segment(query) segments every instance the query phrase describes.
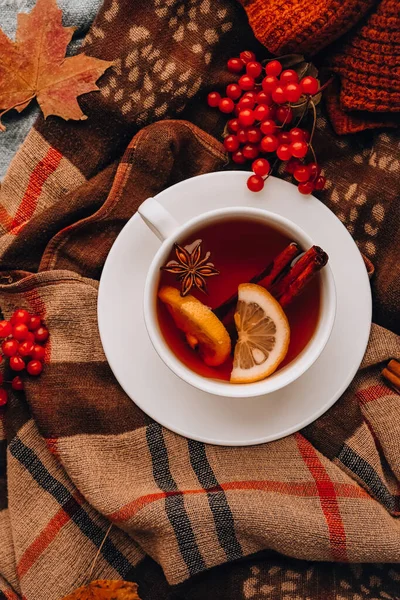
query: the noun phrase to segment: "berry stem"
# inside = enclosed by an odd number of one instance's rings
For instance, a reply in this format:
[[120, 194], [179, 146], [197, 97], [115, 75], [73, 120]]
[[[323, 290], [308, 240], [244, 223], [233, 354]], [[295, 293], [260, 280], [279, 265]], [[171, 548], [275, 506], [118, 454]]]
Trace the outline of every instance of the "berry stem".
[[313, 112], [313, 124], [309, 142], [310, 147], [312, 147], [312, 143], [315, 130], [316, 126], [317, 117], [316, 112], [316, 107], [314, 102], [312, 101], [314, 100], [310, 100], [310, 102]]
[[309, 106], [310, 100], [310, 98], [309, 97], [305, 103], [305, 107], [296, 125], [296, 127], [299, 127], [300, 124], [306, 114], [307, 114]]
[[318, 90], [313, 96], [313, 97], [317, 95], [323, 91], [334, 81], [335, 77], [336, 76], [331, 76]]

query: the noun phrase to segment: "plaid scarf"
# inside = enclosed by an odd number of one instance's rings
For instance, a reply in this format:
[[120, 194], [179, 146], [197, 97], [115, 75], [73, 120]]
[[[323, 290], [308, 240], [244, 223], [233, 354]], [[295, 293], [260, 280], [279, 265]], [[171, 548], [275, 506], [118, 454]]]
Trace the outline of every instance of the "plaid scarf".
[[260, 50], [240, 6], [227, 1], [106, 0], [83, 45], [86, 53], [117, 62], [100, 81], [101, 92], [81, 98], [88, 121], [65, 123], [56, 118], [38, 121], [13, 161], [0, 190], [0, 303], [5, 319], [19, 306], [40, 313], [51, 331], [44, 374], [26, 385], [26, 394], [15, 393], [0, 417], [0, 596], [8, 599], [57, 600], [82, 584], [109, 525], [113, 524], [94, 567], [93, 578], [119, 578], [137, 581], [142, 600], [214, 598], [329, 598], [398, 597], [400, 550], [399, 504], [400, 426], [397, 418], [398, 396], [380, 379], [381, 362], [400, 355], [399, 337], [388, 329], [396, 326], [399, 281], [394, 240], [400, 228], [395, 203], [399, 190], [398, 141], [393, 133], [363, 133], [361, 137], [337, 138], [321, 112], [316, 143], [328, 182], [320, 197], [344, 222], [366, 256], [374, 262], [375, 323], [361, 369], [345, 394], [330, 411], [303, 431], [270, 444], [244, 448], [213, 447], [182, 438], [154, 423], [126, 396], [113, 377], [104, 356], [98, 334], [96, 312], [98, 278], [108, 252], [119, 231], [144, 199], [183, 179], [223, 168], [226, 160], [219, 138], [225, 120], [204, 106], [206, 92], [226, 85], [225, 60], [245, 48]]

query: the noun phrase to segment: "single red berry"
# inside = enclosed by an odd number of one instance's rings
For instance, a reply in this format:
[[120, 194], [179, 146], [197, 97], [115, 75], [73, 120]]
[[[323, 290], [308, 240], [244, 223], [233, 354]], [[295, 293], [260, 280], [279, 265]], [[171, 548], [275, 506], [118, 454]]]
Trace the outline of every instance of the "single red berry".
[[279, 106], [276, 110], [276, 118], [278, 122], [288, 124], [293, 120], [293, 112], [291, 108], [287, 106]]
[[33, 360], [27, 363], [27, 370], [30, 375], [35, 376], [39, 376], [43, 369], [43, 363], [38, 360]]
[[255, 118], [258, 121], [263, 121], [268, 118], [270, 112], [269, 107], [263, 104], [259, 104], [254, 110]]
[[282, 70], [282, 66], [280, 62], [277, 60], [272, 60], [266, 64], [265, 70], [267, 75], [279, 76]]
[[293, 127], [289, 132], [290, 139], [292, 142], [295, 141], [303, 141], [304, 139], [303, 130], [297, 127]]
[[24, 385], [22, 380], [20, 376], [15, 376], [12, 381], [12, 388], [17, 391], [21, 391], [24, 389]]
[[315, 179], [314, 188], [316, 190], [322, 190], [324, 187], [326, 183], [326, 178], [323, 176], [318, 176], [316, 180]]
[[49, 336], [49, 332], [47, 328], [43, 326], [42, 326], [38, 328], [35, 333], [35, 340], [38, 342], [46, 342]]
[[245, 158], [251, 160], [256, 159], [259, 153], [259, 145], [255, 144], [248, 143], [243, 146], [242, 151]]
[[310, 178], [314, 180], [320, 175], [321, 169], [318, 164], [314, 162], [310, 162], [307, 166], [309, 167], [310, 173]]
[[300, 165], [302, 163], [296, 158], [292, 158], [287, 162], [286, 167], [286, 171], [291, 174], [293, 174], [296, 167]]
[[5, 340], [2, 344], [2, 350], [4, 355], [8, 357], [12, 357], [13, 356], [18, 352], [19, 344], [17, 340], [15, 339], [11, 339], [9, 340]]
[[10, 357], [10, 359], [9, 364], [11, 369], [15, 371], [21, 371], [25, 369], [25, 364], [24, 360], [20, 357], [15, 355]]
[[250, 98], [256, 101], [257, 95], [258, 93], [255, 91], [249, 90], [251, 91], [246, 91], [243, 95], [244, 98]]
[[300, 85], [302, 90], [304, 94], [308, 94], [312, 95], [316, 94], [319, 88], [318, 81], [317, 79], [311, 76], [306, 76], [301, 80]]
[[16, 340], [20, 341], [25, 340], [29, 332], [27, 325], [22, 323], [17, 323], [13, 328], [13, 336]]
[[[237, 164], [244, 164], [247, 160], [240, 149], [232, 154], [232, 160]], [[37, 356], [34, 358], [38, 358]]]
[[280, 81], [282, 84], [297, 83], [299, 81], [297, 73], [293, 70], [292, 69], [283, 70], [280, 76]]
[[260, 130], [259, 127], [253, 126], [254, 127], [250, 127], [247, 131], [247, 137], [249, 142], [257, 144], [261, 141], [262, 135]]
[[29, 331], [27, 334], [25, 339], [28, 341], [34, 342], [35, 341], [35, 337], [34, 332]]
[[227, 97], [233, 99], [231, 100], [236, 100], [240, 98], [242, 94], [242, 90], [239, 85], [235, 83], [232, 83], [226, 86], [226, 95]]
[[33, 355], [32, 354], [35, 346], [32, 341], [25, 341], [20, 344], [19, 349], [19, 354], [24, 357]]
[[286, 144], [283, 144], [279, 145], [276, 152], [279, 159], [283, 161], [285, 161], [289, 160], [292, 156], [290, 145]]
[[32, 358], [37, 360], [44, 361], [45, 357], [45, 349], [43, 346], [36, 344], [35, 343], [31, 356], [32, 354]]
[[262, 87], [264, 92], [268, 94], [269, 93], [270, 93], [279, 85], [279, 81], [277, 77], [272, 75], [268, 75], [262, 79]]
[[264, 158], [257, 158], [252, 164], [252, 169], [255, 174], [260, 176], [263, 177], [268, 175], [270, 171], [270, 164], [268, 160]]
[[242, 75], [239, 79], [238, 83], [239, 85], [242, 90], [253, 90], [255, 85], [255, 82], [253, 78], [248, 75]]
[[305, 182], [299, 183], [298, 188], [299, 192], [305, 195], [307, 195], [311, 194], [314, 188], [314, 186], [313, 182], [309, 181], [307, 181]]
[[304, 141], [309, 142], [310, 140], [310, 132], [308, 130], [304, 129], [303, 128], [303, 133]]
[[249, 109], [245, 109], [241, 110], [239, 114], [239, 123], [243, 126], [247, 127], [252, 126], [255, 120], [255, 115], [253, 110]]
[[291, 151], [293, 156], [297, 158], [304, 158], [306, 155], [308, 151], [308, 146], [306, 142], [302, 141], [295, 141], [290, 144]]
[[228, 128], [231, 133], [237, 133], [238, 130], [240, 126], [239, 127], [239, 122], [237, 118], [236, 119], [232, 119], [228, 121], [227, 126], [228, 124]]
[[36, 315], [32, 315], [28, 321], [27, 324], [29, 330], [31, 331], [35, 331], [41, 324], [41, 319], [40, 317]]
[[227, 114], [232, 112], [236, 106], [231, 98], [221, 98], [221, 99], [218, 106], [220, 111]]
[[2, 320], [1, 322], [0, 320], [0, 338], [5, 338], [12, 334], [12, 326], [10, 322], [6, 320]]
[[302, 94], [302, 90], [299, 84], [297, 83], [288, 83], [285, 88], [285, 93], [288, 101], [293, 103], [297, 102]]
[[259, 62], [255, 61], [251, 61], [246, 64], [246, 72], [247, 74], [255, 79], [259, 77], [261, 75], [262, 71], [262, 66]]
[[261, 131], [264, 135], [271, 134], [275, 133], [277, 131], [277, 127], [276, 122], [271, 119], [267, 119], [261, 123], [260, 127]]
[[240, 53], [240, 59], [246, 64], [250, 62], [251, 61], [255, 61], [256, 57], [255, 53], [247, 50]]
[[291, 142], [289, 133], [285, 131], [279, 131], [278, 135], [277, 133], [277, 139], [278, 137], [279, 144], [290, 144]]
[[223, 142], [225, 149], [229, 152], [234, 152], [239, 149], [240, 143], [236, 135], [229, 135], [227, 136], [226, 136]]
[[221, 95], [217, 92], [210, 92], [207, 97], [207, 102], [209, 106], [214, 108], [219, 106], [219, 103], [221, 99]]
[[256, 98], [256, 103], [259, 104], [264, 104], [268, 106], [272, 103], [272, 97], [270, 93], [268, 91], [268, 93], [263, 90], [259, 92], [258, 91]]
[[237, 106], [241, 109], [239, 110], [246, 109], [253, 109], [253, 108], [255, 105], [255, 100], [251, 97], [247, 97], [243, 96], [239, 101]]
[[16, 323], [21, 323], [25, 324], [29, 322], [30, 314], [27, 310], [23, 309], [18, 309], [20, 310], [15, 311], [12, 317], [13, 323], [18, 324]]
[[287, 99], [284, 86], [280, 85], [278, 85], [272, 92], [272, 99], [273, 99], [275, 103], [280, 104], [286, 103]]
[[0, 388], [0, 407], [7, 405], [8, 397], [6, 390], [2, 388]]
[[258, 192], [262, 190], [264, 186], [264, 181], [262, 177], [258, 175], [252, 175], [248, 178], [247, 182], [247, 186], [250, 191], [254, 192]]
[[262, 138], [260, 145], [262, 151], [267, 153], [272, 152], [273, 152], [277, 149], [279, 144], [276, 136], [272, 134], [269, 134]]
[[246, 128], [242, 128], [238, 130], [237, 135], [238, 139], [241, 144], [245, 144], [248, 140], [247, 134], [247, 130]]
[[240, 58], [230, 58], [227, 63], [227, 67], [229, 72], [235, 73], [237, 74], [242, 72], [245, 66], [243, 62]]
[[308, 181], [310, 176], [310, 171], [307, 165], [300, 164], [299, 166], [295, 167], [293, 174], [294, 178], [299, 182], [302, 183]]

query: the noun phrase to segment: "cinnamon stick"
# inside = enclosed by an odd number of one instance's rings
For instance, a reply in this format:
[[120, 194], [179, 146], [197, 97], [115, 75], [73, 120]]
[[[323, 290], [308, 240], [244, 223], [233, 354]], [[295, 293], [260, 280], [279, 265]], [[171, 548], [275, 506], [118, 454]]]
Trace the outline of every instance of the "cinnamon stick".
[[397, 393], [400, 393], [400, 363], [395, 360], [391, 360], [388, 364], [386, 368], [383, 369], [382, 375], [390, 385], [394, 388]]
[[299, 296], [312, 279], [327, 263], [328, 259], [328, 255], [323, 252], [323, 254], [318, 254], [308, 262], [305, 267], [293, 281], [289, 285], [285, 291], [284, 290], [278, 300], [280, 304], [284, 309], [295, 297]]
[[[298, 244], [294, 242], [292, 242], [260, 273], [253, 277], [250, 282], [258, 284], [268, 289], [282, 274], [295, 257], [299, 254], [300, 250]], [[235, 312], [238, 299], [238, 295], [234, 293], [231, 297], [218, 307], [213, 310], [216, 315], [225, 325], [230, 323], [233, 319], [234, 312]]]
[[[327, 256], [321, 248], [317, 246], [313, 246], [300, 257], [290, 271], [274, 285], [272, 287], [269, 291], [275, 298], [279, 299], [281, 295], [287, 291], [291, 285], [305, 270], [309, 264], [312, 264], [317, 257], [325, 257], [327, 262]], [[325, 262], [322, 266], [324, 266]]]

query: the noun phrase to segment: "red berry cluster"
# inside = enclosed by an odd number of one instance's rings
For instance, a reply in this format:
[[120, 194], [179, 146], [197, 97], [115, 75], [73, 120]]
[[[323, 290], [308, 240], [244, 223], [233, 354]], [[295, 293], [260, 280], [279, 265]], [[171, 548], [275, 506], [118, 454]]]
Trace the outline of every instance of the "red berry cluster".
[[[307, 108], [313, 97], [320, 91], [317, 79], [311, 76], [305, 76], [300, 81], [296, 72], [291, 69], [284, 70], [279, 60], [270, 60], [264, 68], [251, 51], [243, 51], [238, 58], [228, 59], [227, 67], [230, 72], [241, 75], [237, 83], [232, 83], [226, 86], [226, 97], [222, 97], [218, 92], [210, 92], [207, 99], [209, 107], [214, 107], [227, 114], [234, 113], [236, 117], [229, 120], [227, 125], [229, 133], [224, 140], [225, 149], [230, 153], [233, 161], [239, 165], [251, 160], [254, 174], [249, 177], [247, 184], [250, 191], [259, 192], [264, 186], [264, 181], [271, 171], [271, 160], [276, 158], [282, 161], [287, 161], [286, 169], [298, 183], [299, 192], [309, 195], [314, 189], [321, 190], [325, 184], [325, 178], [320, 175], [320, 169], [316, 162], [305, 163], [301, 162], [312, 149], [310, 135], [308, 131], [297, 126], [290, 126], [294, 118], [292, 105], [300, 101], [300, 105]], [[268, 158], [259, 158], [259, 154], [267, 154]]]
[[[49, 335], [49, 330], [43, 325], [40, 316], [30, 314], [26, 309], [18, 309], [14, 313], [9, 321], [5, 320], [0, 321], [0, 339], [2, 339], [1, 347], [0, 362], [2, 362], [4, 357], [9, 358], [9, 365], [10, 369], [16, 372], [21, 372], [26, 369], [29, 375], [38, 376], [42, 372], [45, 355], [45, 349], [43, 345], [48, 339]], [[10, 383], [14, 390], [19, 391], [24, 389], [23, 381], [20, 376], [15, 376]], [[7, 404], [7, 393], [4, 388], [0, 388], [0, 406]], [[3, 375], [0, 372], [0, 385], [5, 383]]]

